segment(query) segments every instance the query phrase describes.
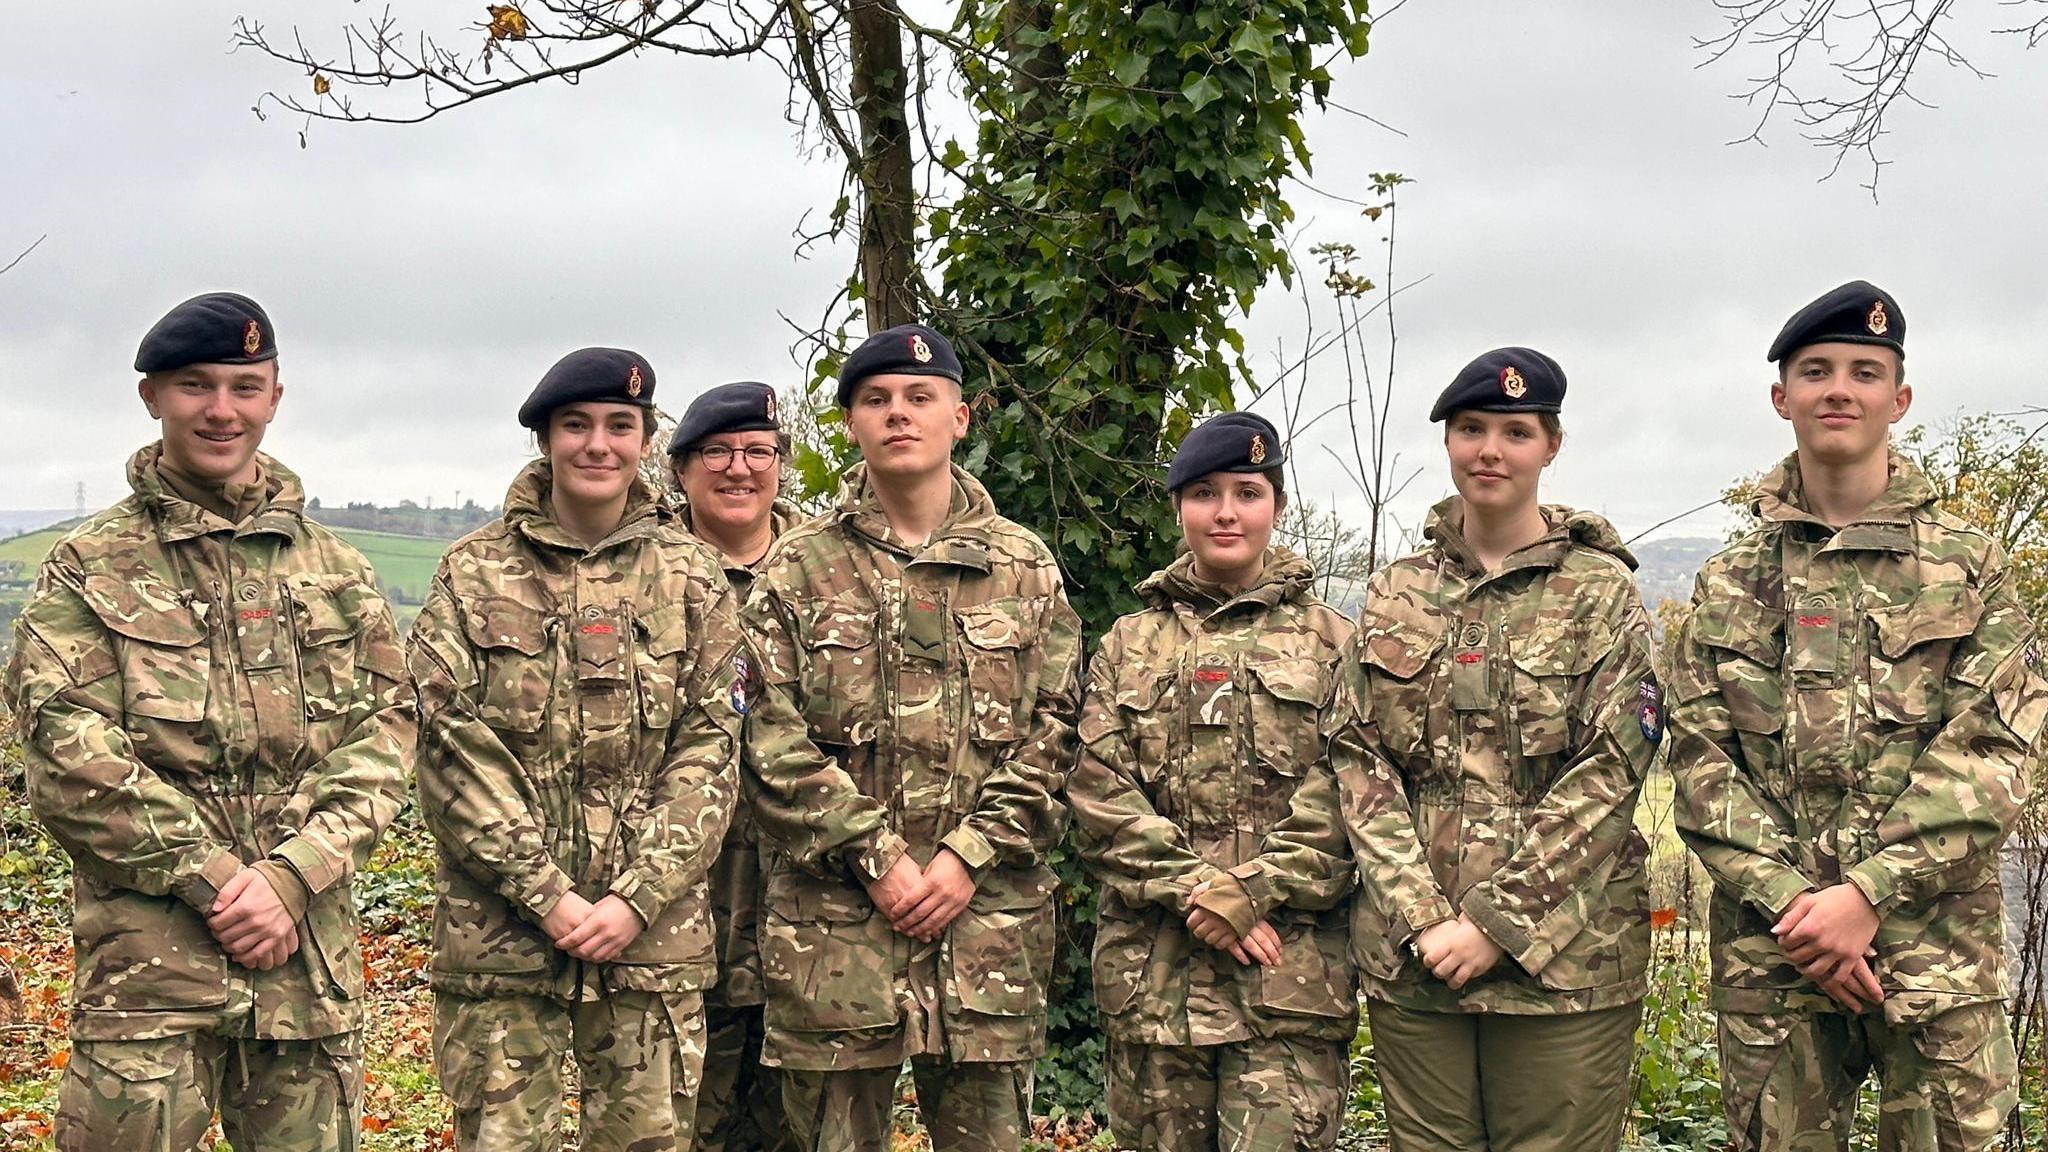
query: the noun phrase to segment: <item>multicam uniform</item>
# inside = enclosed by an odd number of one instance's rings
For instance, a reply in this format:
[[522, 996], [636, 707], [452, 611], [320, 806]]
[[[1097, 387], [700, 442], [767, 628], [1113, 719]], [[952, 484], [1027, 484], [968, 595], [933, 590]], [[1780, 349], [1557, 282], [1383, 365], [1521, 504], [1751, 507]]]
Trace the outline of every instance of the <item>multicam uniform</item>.
[[[1937, 508], [1931, 484], [1911, 462], [1893, 454], [1886, 492], [1852, 524], [1836, 530], [1806, 508], [1795, 454], [1765, 479], [1753, 508], [1761, 522], [1702, 569], [1674, 665], [1671, 766], [1678, 785], [1679, 829], [1713, 875], [1713, 1000], [1720, 1013], [1724, 1097], [1734, 1149], [1847, 1148], [1858, 1086], [1871, 1066], [1882, 1068], [1880, 1148], [1960, 1150], [1990, 1147], [2016, 1098], [2014, 1051], [2001, 1008], [2006, 985], [1997, 848], [2020, 811], [2048, 705], [2040, 643], [2015, 598], [2006, 559], [1993, 540]], [[1770, 930], [1799, 894], [1843, 882], [1854, 884], [1880, 914], [1871, 967], [1886, 996], [1881, 1009], [1850, 1016], [1799, 973]]]
[[[456, 543], [445, 557], [414, 629], [409, 657], [422, 702], [420, 797], [439, 848], [434, 966], [437, 1072], [455, 1107], [458, 1146], [464, 1149], [554, 1148], [559, 1142], [563, 1056], [572, 1051], [583, 1073], [579, 1132], [584, 1150], [689, 1148], [704, 1044], [701, 991], [715, 978], [713, 924], [704, 877], [731, 815], [748, 667], [733, 600], [714, 553], [667, 520], [644, 484], [635, 480], [619, 528], [587, 548], [555, 521], [549, 502], [552, 469], [542, 460], [523, 469], [507, 494], [504, 517]], [[555, 948], [539, 923], [570, 890], [593, 902], [611, 893], [630, 905], [646, 928], [614, 962], [589, 964]]]
[[[1357, 1006], [1342, 903], [1354, 873], [1318, 728], [1352, 624], [1312, 592], [1313, 569], [1291, 553], [1270, 548], [1256, 584], [1234, 595], [1196, 579], [1190, 554], [1138, 585], [1147, 608], [1117, 620], [1090, 663], [1080, 729], [1082, 753], [1067, 786], [1081, 850], [1101, 881], [1093, 968], [1097, 1003], [1107, 1018], [1110, 1122], [1123, 1146], [1172, 1152], [1277, 1152], [1335, 1147], [1347, 1098], [1349, 1042], [1357, 1030]], [[1240, 937], [1266, 919], [1283, 941], [1277, 967], [1247, 966], [1197, 940], [1185, 927], [1195, 887], [1204, 884], [1231, 897], [1226, 914]]]
[[[925, 545], [909, 548], [894, 536], [861, 464], [848, 471], [837, 510], [784, 534], [758, 577], [743, 615], [769, 687], [749, 722], [748, 797], [768, 854], [761, 965], [767, 987], [765, 1059], [781, 1067], [792, 1133], [799, 1147], [881, 1148], [900, 1064], [911, 1057], [922, 1111], [936, 1149], [1017, 1149], [1028, 1112], [1032, 1062], [1044, 1050], [1046, 993], [1055, 946], [1054, 878], [1046, 858], [1065, 830], [1065, 810], [1057, 798], [1071, 751], [1080, 653], [1079, 627], [1049, 550], [1030, 532], [996, 514], [982, 485], [954, 467], [951, 512]], [[971, 903], [934, 944], [897, 934], [863, 889], [906, 854], [922, 866], [943, 846], [957, 853], [977, 883]]]
[[[758, 939], [762, 892], [758, 837], [743, 796], [735, 809], [709, 879], [719, 976], [716, 985], [705, 992], [706, 1046], [704, 1070], [698, 1098], [696, 1147], [701, 1152], [771, 1152], [785, 1144], [779, 1081], [775, 1069], [761, 1063], [765, 993], [761, 978]], [[738, 602], [744, 604], [764, 555], [752, 568], [721, 558], [721, 564]], [[778, 538], [799, 520], [795, 507], [778, 499], [770, 510], [770, 535]], [[692, 528], [686, 501], [678, 506], [683, 527]]]
[[[67, 1152], [181, 1152], [200, 1143], [218, 1106], [226, 1134], [238, 1149], [345, 1149], [355, 1146], [360, 1099], [363, 972], [350, 879], [401, 804], [416, 714], [389, 610], [360, 554], [303, 515], [304, 494], [295, 475], [261, 454], [247, 513], [232, 521], [176, 494], [158, 470], [160, 445], [150, 445], [128, 462], [132, 496], [66, 535], [44, 564], [35, 595], [20, 617], [6, 689], [23, 738], [29, 801], [75, 864], [73, 1054], [60, 1088], [57, 1142]], [[298, 921], [301, 947], [277, 969], [256, 972], [232, 962], [204, 919], [220, 888], [246, 864], [260, 869]]]
[[[1662, 731], [1662, 704], [1651, 668], [1649, 624], [1630, 574], [1634, 562], [1606, 520], [1559, 506], [1541, 507], [1550, 532], [1486, 572], [1462, 536], [1463, 502], [1454, 497], [1433, 509], [1424, 533], [1432, 546], [1375, 574], [1348, 656], [1331, 723], [1331, 753], [1362, 885], [1352, 915], [1352, 952], [1362, 976], [1395, 1149], [1592, 1149], [1617, 1146], [1626, 1109], [1633, 1034], [1645, 988], [1650, 932], [1644, 844], [1631, 824], [1642, 781]], [[1507, 953], [1492, 971], [1457, 991], [1435, 978], [1410, 951], [1419, 932], [1462, 913]]]

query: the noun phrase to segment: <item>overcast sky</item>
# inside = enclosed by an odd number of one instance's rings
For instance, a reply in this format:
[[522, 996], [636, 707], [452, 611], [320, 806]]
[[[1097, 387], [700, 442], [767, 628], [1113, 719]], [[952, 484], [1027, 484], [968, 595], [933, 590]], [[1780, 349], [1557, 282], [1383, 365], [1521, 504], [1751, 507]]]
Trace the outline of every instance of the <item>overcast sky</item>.
[[[331, 45], [333, 20], [371, 13], [363, 4], [114, 2], [82, 15], [65, 5], [16, 6], [0, 55], [0, 264], [46, 232], [49, 238], [0, 282], [0, 403], [9, 431], [0, 461], [0, 507], [69, 507], [79, 481], [93, 507], [124, 495], [121, 461], [154, 434], [128, 370], [139, 335], [172, 303], [205, 289], [241, 290], [264, 302], [278, 326], [288, 396], [265, 444], [326, 500], [498, 499], [527, 449], [512, 413], [548, 363], [581, 344], [625, 344], [648, 354], [671, 412], [709, 384], [752, 376], [790, 387], [803, 379], [785, 317], [814, 321], [845, 274], [844, 250], [794, 255], [793, 230], [837, 195], [830, 159], [805, 156], [784, 117], [781, 74], [758, 63], [631, 59], [588, 74], [580, 87], [524, 90], [412, 127], [315, 124], [302, 150], [296, 121], [249, 111], [264, 90], [307, 84], [285, 66], [228, 46], [238, 12]], [[1459, 365], [1497, 344], [1533, 344], [1567, 368], [1569, 444], [1545, 482], [1544, 497], [1606, 512], [1629, 534], [1698, 503], [1789, 449], [1789, 432], [1768, 408], [1765, 346], [1790, 311], [1846, 278], [1869, 277], [1899, 296], [1910, 323], [1917, 419], [2039, 402], [2039, 336], [2048, 330], [2048, 50], [1955, 28], [1995, 80], [1927, 68], [1922, 87], [1940, 107], [1895, 112], [1879, 202], [1860, 187], [1861, 167], [1819, 183], [1830, 161], [1785, 123], [1769, 129], [1770, 146], [1728, 146], [1755, 114], [1731, 99], [1757, 58], [1701, 69], [1692, 37], [1717, 31], [1711, 4], [1411, 0], [1376, 28], [1371, 55], [1341, 69], [1333, 98], [1400, 131], [1335, 111], [1310, 115], [1315, 188], [1362, 198], [1368, 172], [1398, 170], [1417, 182], [1401, 191], [1400, 280], [1428, 279], [1401, 297], [1394, 442], [1422, 472], [1402, 510], [1409, 520], [1449, 486], [1428, 406]], [[1322, 240], [1350, 240], [1377, 261], [1380, 231], [1349, 205], [1295, 185], [1299, 252]], [[1244, 327], [1262, 373], [1302, 342], [1302, 299], [1272, 284]], [[1349, 498], [1318, 443], [1337, 443], [1339, 423], [1329, 420], [1297, 442], [1311, 496]], [[1316, 366], [1312, 390], [1326, 403], [1343, 393], [1335, 357]], [[1661, 534], [1712, 534], [1722, 522], [1709, 512]], [[393, 0], [400, 19], [447, 7]]]

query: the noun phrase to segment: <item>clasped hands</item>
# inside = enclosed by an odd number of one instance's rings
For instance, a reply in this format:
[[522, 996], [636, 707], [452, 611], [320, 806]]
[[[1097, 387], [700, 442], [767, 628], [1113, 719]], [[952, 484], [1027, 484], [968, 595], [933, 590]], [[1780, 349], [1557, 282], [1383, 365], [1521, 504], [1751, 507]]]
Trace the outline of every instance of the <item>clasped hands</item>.
[[1875, 954], [1872, 942], [1880, 919], [1859, 888], [1845, 882], [1820, 890], [1803, 893], [1792, 902], [1772, 930], [1787, 957], [1827, 995], [1855, 1014], [1883, 1001], [1883, 992], [1868, 962]]
[[924, 942], [935, 941], [965, 909], [976, 891], [976, 884], [964, 861], [950, 849], [942, 847], [922, 870], [907, 853], [899, 857], [889, 871], [865, 887], [875, 908], [888, 919], [894, 931]]
[[296, 923], [261, 870], [244, 866], [220, 888], [206, 915], [206, 924], [211, 934], [237, 965], [256, 970], [267, 971], [277, 968], [301, 947]]

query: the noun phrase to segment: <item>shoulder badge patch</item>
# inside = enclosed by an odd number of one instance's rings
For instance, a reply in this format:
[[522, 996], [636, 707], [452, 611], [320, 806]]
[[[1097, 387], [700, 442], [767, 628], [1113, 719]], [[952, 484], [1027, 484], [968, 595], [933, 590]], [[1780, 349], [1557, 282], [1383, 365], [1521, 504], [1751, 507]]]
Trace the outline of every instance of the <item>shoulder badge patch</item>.
[[1254, 433], [1250, 441], [1248, 453], [1249, 462], [1254, 465], [1262, 464], [1267, 456], [1267, 450], [1262, 434]]
[[921, 364], [928, 363], [933, 359], [933, 352], [921, 334], [913, 333], [910, 336], [910, 353], [914, 360]]
[[258, 321], [251, 319], [245, 325], [242, 344], [245, 355], [254, 356], [261, 347], [262, 339], [261, 329]]
[[1516, 367], [1510, 365], [1503, 369], [1501, 375], [1501, 388], [1504, 394], [1512, 399], [1518, 399], [1524, 396], [1527, 391], [1526, 382]]
[[730, 703], [733, 711], [742, 716], [749, 714], [749, 696], [751, 684], [751, 674], [749, 661], [743, 653], [736, 653], [732, 659], [734, 678], [730, 691]]
[[638, 398], [643, 390], [643, 377], [637, 364], [630, 367], [625, 387], [626, 393], [630, 398]]
[[1888, 316], [1882, 300], [1878, 300], [1873, 303], [1866, 319], [1867, 330], [1873, 335], [1882, 336], [1888, 332], [1889, 326]]
[[1653, 748], [1661, 742], [1665, 719], [1660, 688], [1653, 679], [1645, 678], [1639, 683], [1637, 711], [1639, 726], [1643, 736]]

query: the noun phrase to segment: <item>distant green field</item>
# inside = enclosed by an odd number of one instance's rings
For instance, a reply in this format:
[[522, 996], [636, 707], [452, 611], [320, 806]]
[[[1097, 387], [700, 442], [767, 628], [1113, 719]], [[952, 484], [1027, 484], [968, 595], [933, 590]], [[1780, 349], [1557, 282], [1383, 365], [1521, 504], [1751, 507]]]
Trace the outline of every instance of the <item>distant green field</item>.
[[[424, 597], [440, 558], [450, 542], [441, 539], [337, 528], [337, 534], [361, 551], [375, 569], [380, 582], [390, 594], [416, 603]], [[30, 572], [41, 563], [49, 550], [64, 534], [64, 530], [48, 529], [0, 542], [0, 561], [17, 560]]]

